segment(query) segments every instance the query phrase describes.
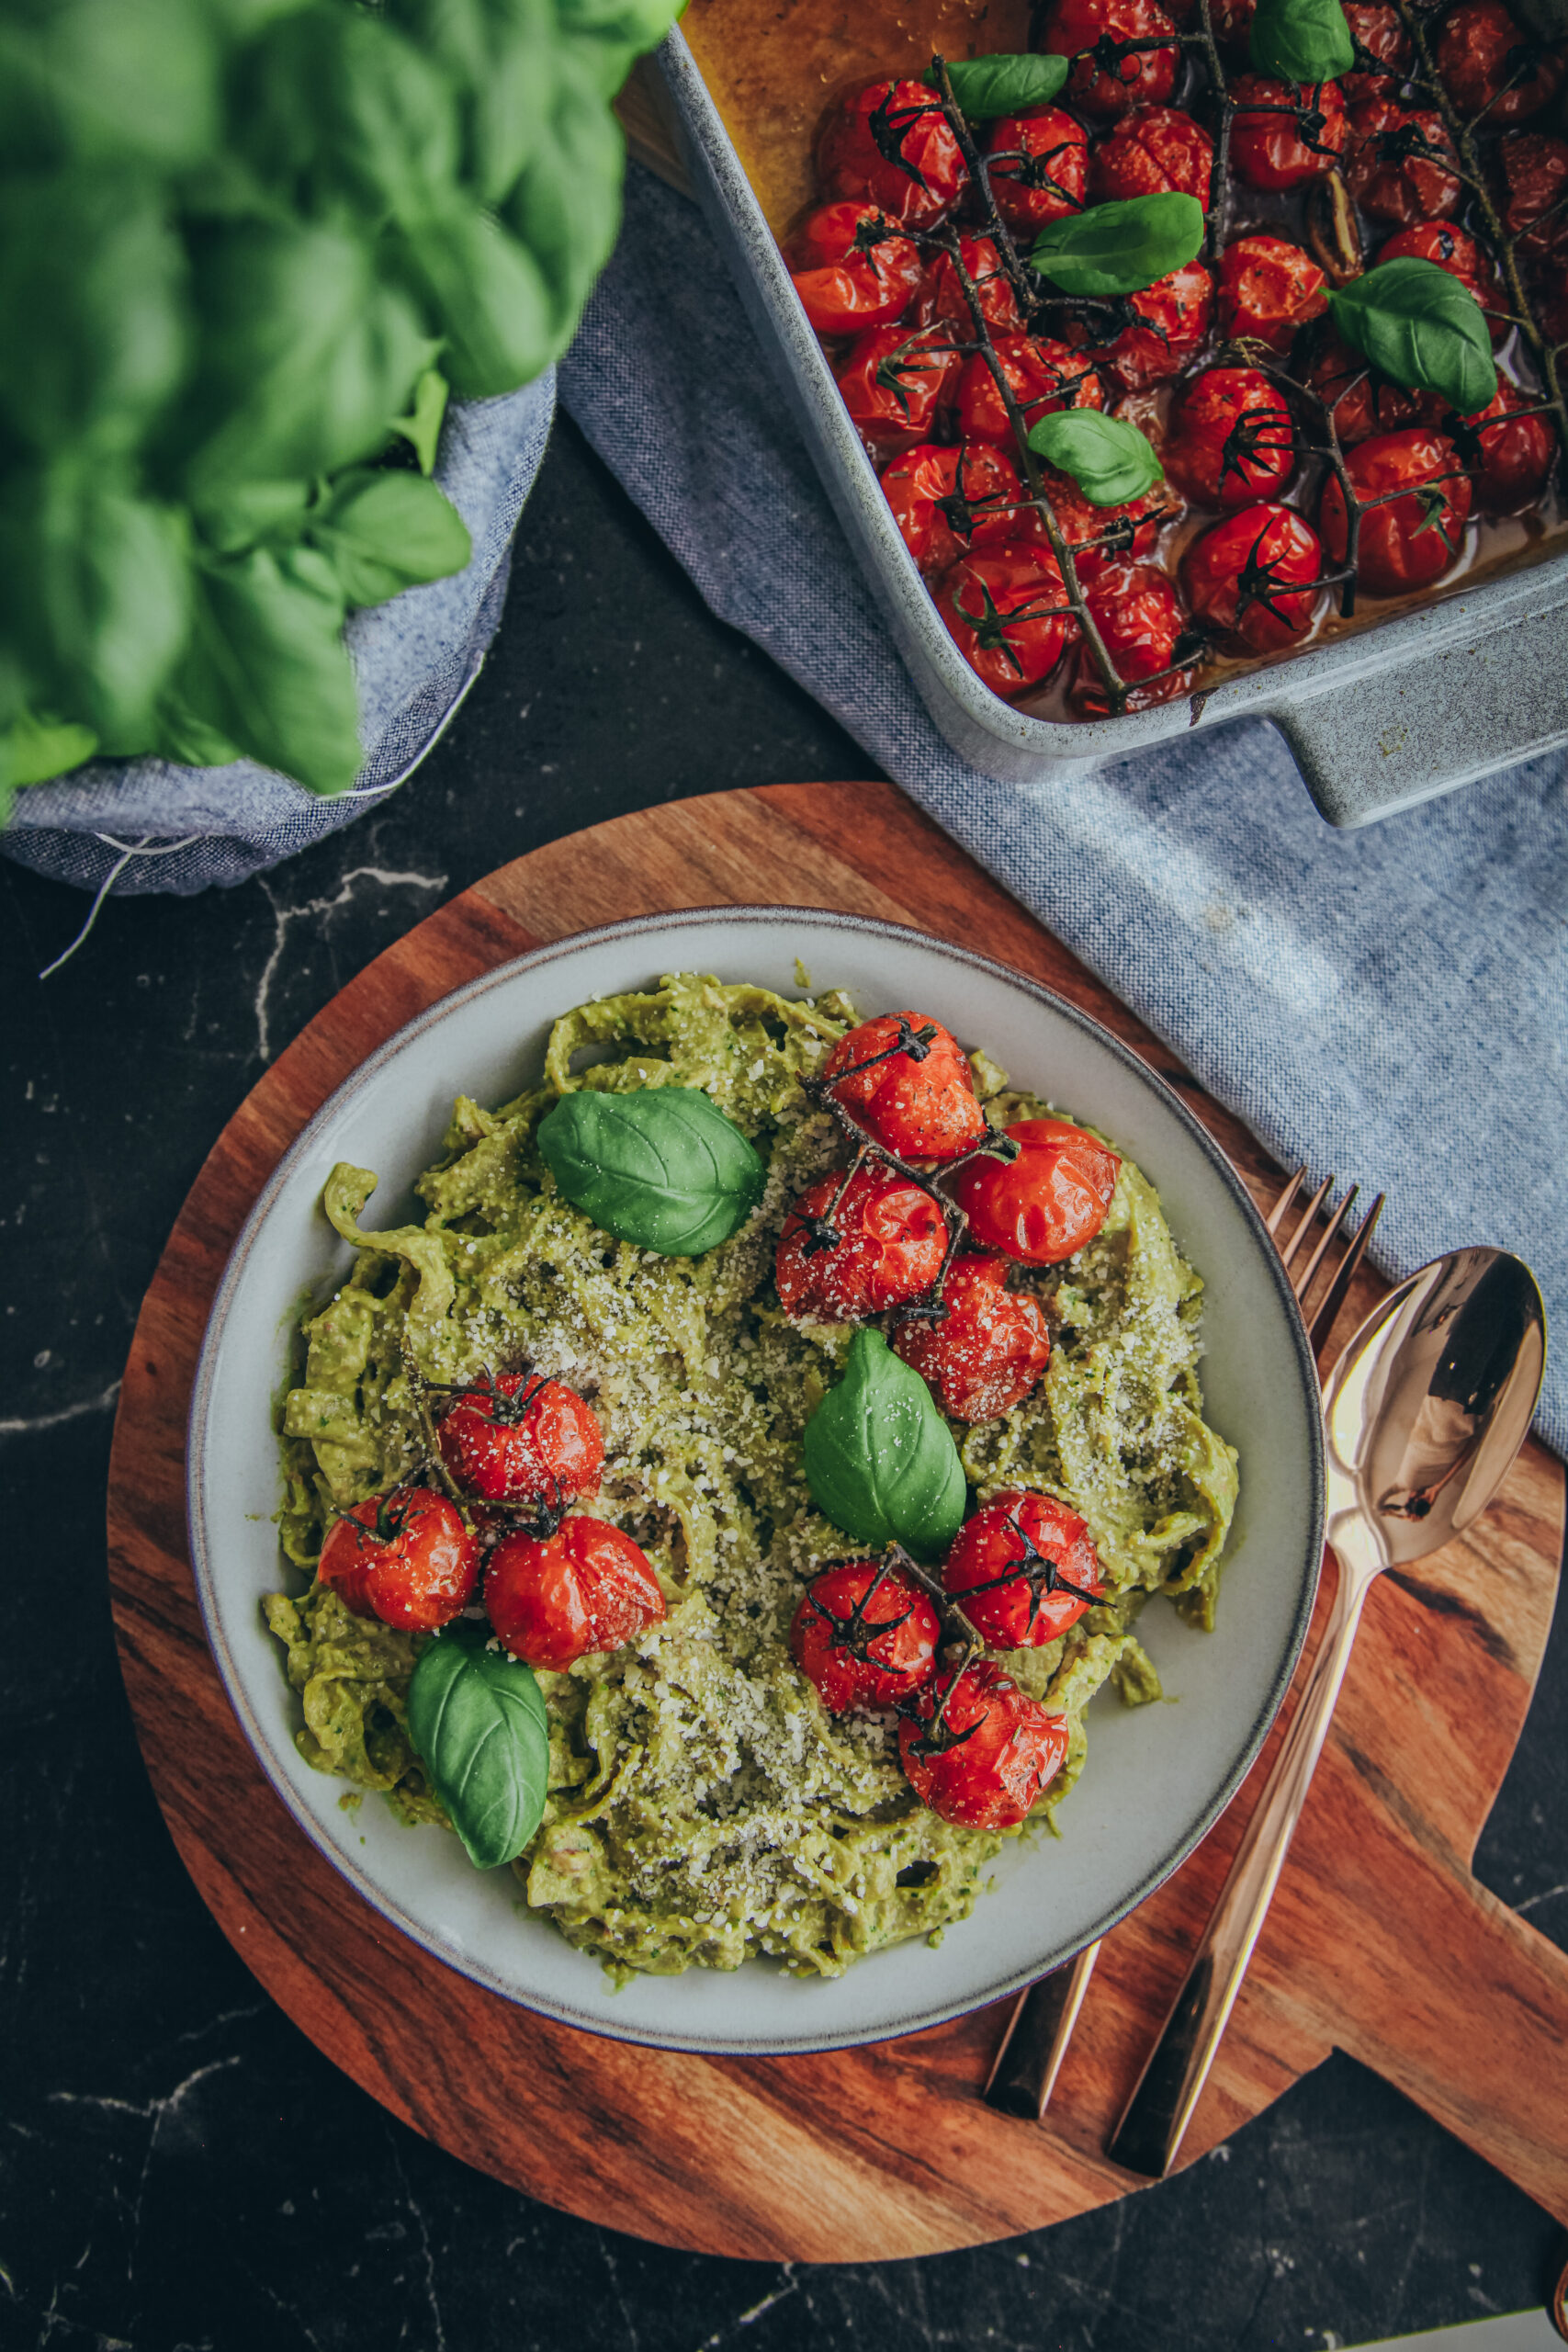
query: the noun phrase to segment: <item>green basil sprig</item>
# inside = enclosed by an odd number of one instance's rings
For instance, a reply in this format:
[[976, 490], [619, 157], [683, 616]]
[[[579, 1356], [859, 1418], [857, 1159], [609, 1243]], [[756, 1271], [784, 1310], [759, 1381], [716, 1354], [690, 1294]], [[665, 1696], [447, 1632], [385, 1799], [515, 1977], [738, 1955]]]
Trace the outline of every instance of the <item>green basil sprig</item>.
[[1259, 0], [1249, 33], [1249, 61], [1255, 72], [1303, 85], [1317, 85], [1333, 80], [1351, 70], [1355, 57], [1353, 42], [1340, 0]]
[[1343, 337], [1397, 385], [1437, 392], [1463, 418], [1475, 414], [1495, 397], [1497, 383], [1486, 317], [1472, 294], [1458, 278], [1436, 265], [1412, 256], [1382, 263], [1340, 290], [1329, 289], [1328, 301], [1334, 324]]
[[547, 1782], [548, 1736], [544, 1699], [530, 1668], [487, 1645], [489, 1628], [459, 1619], [426, 1645], [416, 1663], [408, 1697], [410, 1736], [472, 1862], [479, 1869], [498, 1868], [523, 1852], [542, 1819]]
[[[972, 120], [992, 119], [1017, 114], [1051, 104], [1066, 83], [1070, 62], [1067, 57], [1043, 53], [1003, 54], [947, 63], [947, 71], [953, 96], [964, 114]], [[939, 86], [933, 74], [925, 77], [929, 86]]]
[[923, 1379], [892, 1352], [879, 1332], [863, 1327], [852, 1338], [843, 1377], [825, 1396], [806, 1427], [804, 1452], [808, 1486], [817, 1507], [850, 1537], [881, 1549], [897, 1541], [918, 1557], [933, 1557], [946, 1547], [963, 1521], [966, 1500], [965, 1478], [953, 1439]]
[[1166, 193], [1104, 203], [1048, 224], [1038, 235], [1029, 258], [1067, 296], [1104, 298], [1143, 290], [1195, 258], [1205, 235], [1202, 206], [1190, 194]]
[[761, 1199], [766, 1174], [761, 1159], [740, 1129], [701, 1091], [666, 1086], [621, 1095], [583, 1089], [563, 1096], [539, 1125], [536, 1143], [562, 1193], [612, 1236], [665, 1255], [694, 1257], [719, 1244], [738, 1229]]
[[1039, 420], [1028, 435], [1030, 446], [1060, 471], [1070, 476], [1092, 505], [1107, 507], [1123, 503], [1140, 497], [1165, 478], [1161, 461], [1145, 434], [1132, 423], [1087, 410], [1062, 411]]

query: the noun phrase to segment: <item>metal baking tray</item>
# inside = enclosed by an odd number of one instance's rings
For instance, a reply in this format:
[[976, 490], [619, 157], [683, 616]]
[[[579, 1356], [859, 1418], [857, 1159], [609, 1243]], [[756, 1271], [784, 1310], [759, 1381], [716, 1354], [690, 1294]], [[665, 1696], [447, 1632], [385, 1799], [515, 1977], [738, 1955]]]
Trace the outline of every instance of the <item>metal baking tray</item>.
[[1518, 571], [1458, 586], [1423, 607], [1294, 654], [1217, 686], [1205, 699], [1183, 697], [1143, 713], [1077, 724], [1032, 718], [990, 694], [959, 654], [905, 545], [794, 288], [773, 235], [690, 49], [677, 28], [665, 40], [657, 59], [693, 183], [836, 509], [880, 600], [897, 643], [936, 726], [961, 758], [999, 782], [1040, 783], [1127, 757], [1160, 741], [1243, 717], [1266, 717], [1280, 730], [1322, 814], [1336, 827], [1359, 827], [1568, 741], [1568, 546]]

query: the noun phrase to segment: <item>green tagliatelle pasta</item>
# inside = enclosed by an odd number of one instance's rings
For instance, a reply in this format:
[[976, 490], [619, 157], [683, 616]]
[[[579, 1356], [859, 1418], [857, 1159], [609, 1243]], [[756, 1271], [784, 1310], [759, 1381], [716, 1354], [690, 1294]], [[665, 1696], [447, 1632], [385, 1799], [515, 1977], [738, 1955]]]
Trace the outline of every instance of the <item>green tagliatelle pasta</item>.
[[[314, 1566], [330, 1512], [425, 1470], [429, 1445], [409, 1373], [448, 1384], [529, 1363], [590, 1398], [605, 1432], [605, 1484], [590, 1508], [629, 1531], [657, 1566], [669, 1618], [618, 1652], [540, 1676], [549, 1727], [548, 1796], [541, 1826], [514, 1867], [531, 1905], [616, 1973], [734, 1965], [760, 1952], [800, 1974], [837, 1975], [857, 1955], [967, 1917], [1002, 1838], [950, 1826], [919, 1804], [901, 1769], [890, 1721], [829, 1715], [788, 1654], [787, 1629], [807, 1577], [860, 1550], [813, 1509], [801, 1460], [804, 1423], [844, 1363], [852, 1327], [788, 1324], [773, 1292], [773, 1250], [789, 1201], [839, 1156], [835, 1125], [801, 1089], [857, 1013], [839, 993], [795, 1002], [761, 989], [680, 974], [650, 991], [588, 1004], [555, 1024], [541, 1085], [494, 1112], [460, 1099], [439, 1162], [419, 1181], [423, 1221], [383, 1233], [364, 1226], [374, 1177], [340, 1166], [325, 1189], [326, 1214], [358, 1254], [344, 1285], [304, 1323], [304, 1376], [283, 1405], [284, 1549], [302, 1569]], [[1176, 1250], [1151, 1185], [1125, 1159], [1104, 1230], [1065, 1266], [1018, 1272], [1045, 1302], [1055, 1341], [1043, 1383], [1002, 1420], [954, 1431], [976, 1504], [1007, 1485], [1050, 1489], [1086, 1517], [1108, 1582], [1107, 1597], [1050, 1646], [1005, 1654], [1008, 1671], [1072, 1722], [1069, 1759], [1036, 1809], [1047, 1820], [1084, 1763], [1083, 1708], [1109, 1678], [1130, 1702], [1158, 1696], [1158, 1679], [1131, 1629], [1149, 1594], [1164, 1590], [1196, 1623], [1210, 1624], [1236, 1486], [1235, 1453], [1203, 1421], [1198, 1377], [1200, 1281]], [[540, 1120], [564, 1092], [699, 1088], [753, 1141], [767, 1171], [761, 1203], [732, 1238], [698, 1258], [664, 1257], [612, 1238], [559, 1194], [534, 1141]], [[312, 1764], [386, 1796], [409, 1822], [444, 1818], [408, 1733], [407, 1689], [423, 1638], [351, 1615], [336, 1594], [317, 1585], [265, 1603], [305, 1712], [299, 1745]], [[997, 1125], [1044, 1112], [977, 1054], [976, 1084]]]

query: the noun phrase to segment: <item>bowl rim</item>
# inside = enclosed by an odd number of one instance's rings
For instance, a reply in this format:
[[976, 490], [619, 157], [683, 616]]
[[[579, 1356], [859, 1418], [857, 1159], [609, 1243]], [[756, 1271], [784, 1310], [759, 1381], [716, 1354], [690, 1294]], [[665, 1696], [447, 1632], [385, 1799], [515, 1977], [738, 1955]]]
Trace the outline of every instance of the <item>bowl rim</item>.
[[1110, 1931], [1159, 1888], [1202, 1840], [1235, 1795], [1264, 1744], [1293, 1677], [1313, 1612], [1321, 1574], [1325, 1510], [1325, 1472], [1317, 1371], [1304, 1324], [1281, 1259], [1241, 1177], [1222, 1148], [1172, 1087], [1113, 1032], [1039, 980], [990, 957], [907, 924], [823, 907], [747, 904], [685, 908], [590, 927], [508, 959], [440, 997], [374, 1048], [325, 1098], [267, 1176], [234, 1242], [213, 1296], [195, 1371], [186, 1423], [186, 1499], [191, 1569], [206, 1638], [234, 1715], [274, 1793], [313, 1846], [369, 1906], [426, 1954], [514, 2006], [607, 2040], [707, 2055], [792, 2055], [877, 2043], [948, 2022], [1025, 1989], [1040, 1971], [1015, 1969], [987, 1987], [862, 2029], [820, 2034], [691, 2037], [626, 2029], [560, 1999], [527, 1996], [481, 1959], [445, 1944], [407, 1913], [370, 1871], [333, 1845], [271, 1760], [272, 1736], [253, 1709], [224, 1630], [202, 1490], [208, 1418], [224, 1331], [254, 1248], [274, 1207], [323, 1131], [409, 1043], [493, 989], [587, 947], [682, 932], [717, 921], [773, 925], [795, 918], [943, 954], [1031, 997], [1094, 1040], [1151, 1090], [1195, 1143], [1247, 1224], [1284, 1312], [1303, 1401], [1312, 1498], [1300, 1594], [1290, 1633], [1264, 1700], [1224, 1780], [1174, 1845], [1074, 1949], [1080, 1951]]

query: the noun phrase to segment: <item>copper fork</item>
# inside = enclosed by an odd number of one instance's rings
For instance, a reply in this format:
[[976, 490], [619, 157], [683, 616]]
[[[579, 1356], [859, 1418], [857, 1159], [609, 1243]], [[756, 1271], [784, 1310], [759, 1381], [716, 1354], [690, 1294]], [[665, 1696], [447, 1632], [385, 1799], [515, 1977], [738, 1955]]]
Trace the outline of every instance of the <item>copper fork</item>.
[[[1306, 1324], [1308, 1340], [1315, 1361], [1327, 1342], [1381, 1215], [1385, 1196], [1380, 1193], [1354, 1232], [1350, 1214], [1360, 1189], [1352, 1183], [1314, 1242], [1313, 1236], [1337, 1180], [1331, 1174], [1303, 1202], [1308, 1170], [1303, 1165], [1285, 1182], [1264, 1222], [1275, 1241]], [[1101, 1948], [1098, 1939], [1066, 1964], [1017, 1996], [983, 2091], [987, 2105], [1019, 2120], [1039, 2121], [1049, 2103]], [[1314, 1306], [1309, 1309], [1309, 1295], [1337, 1242], [1343, 1250]], [[1300, 1203], [1299, 1211], [1284, 1239], [1280, 1232]]]

